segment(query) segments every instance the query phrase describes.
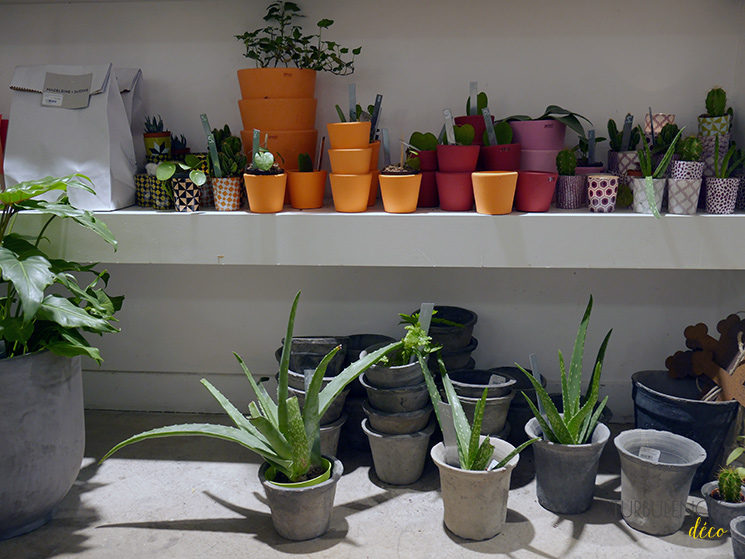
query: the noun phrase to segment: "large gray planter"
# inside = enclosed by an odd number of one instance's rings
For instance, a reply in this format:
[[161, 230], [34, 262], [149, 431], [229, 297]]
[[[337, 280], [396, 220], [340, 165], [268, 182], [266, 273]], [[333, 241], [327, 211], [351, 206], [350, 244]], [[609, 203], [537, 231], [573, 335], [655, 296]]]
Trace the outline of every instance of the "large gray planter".
[[[610, 430], [603, 424], [598, 422], [589, 443], [580, 445], [564, 445], [541, 440], [532, 445], [535, 461], [537, 497], [540, 505], [550, 511], [560, 514], [579, 514], [589, 509], [592, 504], [596, 477], [601, 453], [610, 436]], [[537, 420], [533, 418], [525, 425], [525, 431], [529, 438], [537, 437], [542, 439], [542, 431]]]
[[54, 509], [65, 496], [79, 473], [84, 451], [85, 438], [80, 357], [66, 358], [47, 352], [0, 360], [0, 487], [0, 539], [5, 539], [34, 530], [51, 519]]
[[426, 458], [429, 440], [434, 430], [434, 423], [430, 422], [423, 430], [407, 434], [394, 435], [381, 433], [370, 428], [368, 419], [363, 419], [362, 428], [369, 440], [376, 474], [381, 481], [394, 485], [408, 485], [418, 480], [421, 476]]
[[433, 409], [431, 405], [428, 405], [423, 408], [409, 412], [393, 413], [385, 412], [378, 410], [373, 407], [365, 400], [362, 404], [362, 409], [369, 419], [369, 424], [371, 428], [379, 432], [387, 434], [403, 434], [412, 433], [424, 429], [429, 422]]
[[706, 457], [706, 451], [696, 442], [671, 432], [648, 429], [634, 429], [620, 433], [614, 440], [621, 462], [621, 485], [622, 515], [627, 524], [637, 530], [654, 535], [667, 535], [676, 532], [683, 524], [686, 515], [685, 506], [693, 477], [698, 467]]
[[417, 410], [427, 406], [429, 399], [429, 394], [425, 382], [423, 382], [414, 385], [388, 388], [377, 388], [369, 384], [365, 372], [359, 377], [362, 385], [365, 387], [370, 404], [375, 408], [381, 411], [393, 413], [407, 412]]
[[[432, 448], [430, 454], [439, 471], [444, 512], [444, 521], [447, 528], [459, 537], [475, 540], [482, 540], [492, 538], [501, 532], [505, 523], [511, 473], [519, 460], [519, 455], [514, 456], [505, 467], [490, 471], [471, 471], [460, 469], [458, 459], [447, 455], [444, 443], [439, 443]], [[492, 437], [489, 439], [494, 446], [493, 460], [501, 460], [514, 450], [513, 446], [505, 441]]]
[[467, 347], [471, 341], [473, 330], [478, 318], [477, 314], [467, 309], [453, 306], [442, 306], [438, 305], [433, 308], [438, 312], [432, 318], [445, 319], [456, 323], [462, 326], [453, 326], [433, 321], [430, 326], [429, 335], [432, 337], [433, 345], [441, 345], [443, 353], [448, 352], [452, 352]]
[[713, 481], [703, 485], [701, 489], [701, 493], [704, 498], [707, 505], [709, 524], [726, 529], [728, 528], [732, 520], [739, 516], [745, 516], [745, 502], [735, 503], [730, 503], [712, 496], [712, 492], [718, 489], [718, 481]]
[[[511, 390], [507, 395], [486, 399], [484, 413], [481, 428], [481, 434], [486, 435], [495, 435], [499, 433], [504, 429], [510, 405], [515, 393]], [[460, 402], [467, 418], [472, 423], [474, 418], [476, 406], [481, 398], [470, 398], [463, 396], [457, 396]]]
[[333, 464], [330, 479], [319, 484], [308, 487], [294, 488], [282, 487], [265, 480], [265, 473], [269, 465], [264, 462], [259, 471], [259, 478], [264, 489], [271, 512], [271, 517], [274, 528], [280, 536], [292, 540], [306, 540], [323, 535], [329, 527], [337, 483], [343, 472], [343, 465], [337, 458], [327, 457]]
[[493, 370], [475, 369], [462, 369], [458, 370], [449, 370], [448, 374], [455, 390], [458, 395], [473, 398], [480, 398], [483, 392], [484, 388], [487, 388], [487, 398], [493, 398], [508, 395], [512, 390], [517, 381], [510, 375], [506, 373], [499, 373]]
[[745, 516], [740, 516], [732, 520], [730, 524], [730, 529], [732, 545], [735, 559], [745, 559]]

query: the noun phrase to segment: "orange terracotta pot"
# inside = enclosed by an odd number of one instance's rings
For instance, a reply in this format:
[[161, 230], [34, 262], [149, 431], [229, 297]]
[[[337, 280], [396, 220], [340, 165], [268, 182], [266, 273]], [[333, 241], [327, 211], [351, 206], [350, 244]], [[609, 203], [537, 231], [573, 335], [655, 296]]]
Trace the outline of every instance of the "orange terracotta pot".
[[275, 98], [271, 99], [243, 99], [238, 101], [239, 108], [244, 129], [249, 130], [257, 129], [264, 130], [305, 130], [314, 128], [317, 102], [315, 98]]
[[420, 173], [413, 175], [391, 175], [381, 174], [379, 178], [380, 182], [380, 187], [384, 210], [389, 213], [413, 213], [416, 209], [422, 177]]
[[256, 213], [276, 213], [282, 211], [285, 198], [285, 192], [287, 177], [286, 173], [275, 175], [260, 175], [244, 174], [244, 180], [248, 201], [250, 211]]
[[334, 207], [337, 212], [362, 212], [366, 211], [372, 177], [371, 173], [361, 175], [339, 174], [330, 173], [330, 178]]
[[324, 197], [327, 173], [325, 170], [309, 172], [288, 171], [287, 187], [289, 191], [290, 203], [294, 209], [309, 209], [322, 207]]
[[316, 75], [316, 70], [290, 68], [250, 68], [237, 71], [242, 99], [269, 98], [314, 98]]
[[369, 195], [368, 200], [368, 207], [372, 206], [376, 203], [379, 186], [379, 180], [380, 172], [377, 168], [371, 172], [372, 176]]
[[509, 214], [512, 210], [518, 174], [519, 173], [506, 171], [486, 171], [482, 172], [475, 172], [471, 175], [475, 200], [476, 210], [480, 214], [496, 215]]
[[343, 149], [329, 149], [328, 152], [332, 173], [339, 174], [364, 174], [370, 171], [371, 163], [372, 148]]
[[326, 124], [329, 137], [330, 147], [334, 149], [364, 148], [369, 146], [370, 127], [371, 122], [353, 122], [331, 123]]
[[[298, 154], [305, 153], [310, 155], [312, 161], [315, 160], [315, 156], [317, 133], [315, 129], [309, 130], [261, 130], [262, 143], [266, 134], [268, 134], [268, 140], [267, 149], [273, 153], [284, 170], [298, 170]], [[241, 130], [241, 136], [244, 151], [250, 160], [252, 147], [253, 135], [253, 130]]]
[[379, 166], [379, 154], [381, 142], [378, 140], [369, 144], [372, 149], [372, 153], [370, 165], [370, 170], [373, 171], [378, 170]]

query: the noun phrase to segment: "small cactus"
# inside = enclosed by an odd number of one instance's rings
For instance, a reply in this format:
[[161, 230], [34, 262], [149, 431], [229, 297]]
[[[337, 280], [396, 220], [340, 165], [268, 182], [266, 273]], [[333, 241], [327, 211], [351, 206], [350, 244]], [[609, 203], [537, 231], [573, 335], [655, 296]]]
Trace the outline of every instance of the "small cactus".
[[298, 155], [298, 170], [301, 172], [313, 172], [313, 164], [310, 155], [306, 153], [302, 153]]
[[726, 104], [727, 100], [726, 93], [722, 88], [716, 87], [710, 90], [707, 94], [705, 104], [708, 117], [715, 117], [724, 116], [726, 113]]
[[688, 136], [680, 142], [678, 152], [681, 161], [687, 161], [696, 162], [701, 159], [703, 148], [701, 141], [696, 136]]
[[560, 175], [571, 176], [575, 174], [577, 160], [573, 149], [562, 149], [557, 155], [556, 160], [557, 170]]
[[613, 119], [609, 119], [607, 127], [608, 129], [608, 136], [611, 150], [616, 151], [635, 151], [638, 143], [639, 143], [641, 136], [637, 128], [632, 128], [628, 146], [622, 146], [623, 136], [622, 132], [618, 131], [616, 123]]
[[228, 124], [225, 124], [221, 130], [216, 128], [212, 130], [212, 132], [215, 142], [216, 146], [220, 146], [224, 140], [232, 136], [232, 134]]
[[220, 167], [224, 177], [230, 177], [241, 176], [246, 166], [247, 160], [246, 156], [242, 153], [242, 144], [240, 138], [233, 136], [229, 136], [221, 141], [218, 145], [218, 156], [220, 163]]
[[171, 146], [172, 150], [177, 151], [181, 150], [182, 151], [187, 148], [187, 140], [183, 134], [177, 137], [172, 134], [171, 137]]
[[742, 502], [742, 495], [741, 491], [742, 479], [738, 473], [732, 468], [725, 468], [719, 473], [718, 480], [718, 488], [720, 497], [725, 501], [731, 503]]

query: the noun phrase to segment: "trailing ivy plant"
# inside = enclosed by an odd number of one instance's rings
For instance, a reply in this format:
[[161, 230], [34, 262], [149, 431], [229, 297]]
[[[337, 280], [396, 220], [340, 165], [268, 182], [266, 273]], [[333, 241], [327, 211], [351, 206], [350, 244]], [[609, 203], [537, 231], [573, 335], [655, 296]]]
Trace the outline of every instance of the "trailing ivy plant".
[[263, 18], [267, 25], [261, 28], [234, 36], [245, 44], [246, 52], [244, 56], [255, 61], [257, 68], [294, 66], [298, 68], [329, 72], [333, 74], [344, 76], [354, 73], [354, 58], [361, 53], [361, 47], [352, 48], [344, 47], [335, 42], [322, 39], [322, 32], [334, 24], [333, 20], [324, 18], [317, 22], [318, 31], [314, 34], [305, 34], [301, 26], [296, 23], [294, 19], [305, 17], [298, 3], [289, 1], [278, 1], [270, 3]]
[[[105, 291], [109, 278], [108, 271], [95, 271], [95, 264], [86, 265], [49, 256], [40, 246], [46, 239], [44, 235], [51, 222], [57, 218], [68, 219], [93, 232], [116, 249], [117, 243], [107, 226], [90, 212], [72, 207], [66, 195], [68, 188], [77, 188], [93, 193], [90, 179], [80, 174], [25, 181], [8, 187], [0, 193], [2, 212], [0, 219], [0, 283], [5, 285], [0, 290], [0, 334], [5, 358], [43, 350], [64, 356], [86, 355], [100, 363], [101, 359], [98, 349], [90, 345], [83, 333], [101, 334], [119, 331], [111, 323], [122, 304], [123, 296], [109, 296]], [[32, 209], [47, 218], [34, 237], [28, 238], [12, 231], [18, 214]], [[61, 193], [56, 202], [34, 199], [49, 192]], [[77, 277], [92, 276], [90, 283], [79, 285]]]

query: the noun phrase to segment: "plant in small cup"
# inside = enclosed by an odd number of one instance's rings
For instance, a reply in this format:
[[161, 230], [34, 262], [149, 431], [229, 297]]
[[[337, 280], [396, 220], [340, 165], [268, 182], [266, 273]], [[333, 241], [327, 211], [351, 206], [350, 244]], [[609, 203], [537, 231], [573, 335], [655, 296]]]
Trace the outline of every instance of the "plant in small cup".
[[171, 134], [171, 152], [173, 159], [179, 160], [183, 160], [184, 156], [190, 152], [190, 148], [188, 147], [188, 143], [186, 137], [182, 134], [178, 136]]
[[[562, 410], [561, 414], [542, 384], [529, 372], [517, 364], [535, 389], [540, 408], [525, 394], [523, 394], [534, 416], [524, 428], [529, 437], [542, 436], [543, 440], [534, 445], [538, 502], [545, 508], [557, 513], [574, 514], [585, 511], [591, 505], [598, 464], [601, 452], [610, 435], [608, 428], [598, 421], [607, 401], [607, 396], [598, 404], [600, 378], [606, 349], [612, 330], [607, 333], [598, 351], [588, 387], [583, 399], [581, 394], [584, 347], [593, 301], [591, 295], [578, 330], [570, 362], [567, 368], [562, 354], [559, 350], [562, 393]], [[565, 451], [570, 448], [574, 449], [570, 454]]]
[[[602, 172], [605, 166], [600, 162], [594, 160], [598, 144], [606, 140], [606, 137], [594, 137], [594, 131], [591, 131], [591, 135], [583, 135], [579, 137], [578, 144], [573, 148], [577, 157], [577, 161], [576, 165], [578, 174], [587, 174], [597, 172]], [[582, 168], [580, 173], [580, 168]]]
[[719, 87], [715, 87], [708, 91], [705, 102], [706, 112], [698, 117], [699, 135], [704, 136], [717, 136], [729, 133], [731, 126], [733, 114], [733, 109], [727, 106], [727, 96], [725, 90]]
[[391, 164], [382, 169], [379, 178], [384, 210], [389, 213], [410, 213], [416, 210], [422, 179], [422, 175], [419, 170], [420, 160], [413, 156], [405, 159], [405, 145], [402, 139], [400, 148], [401, 163], [397, 165]]
[[164, 161], [158, 164], [156, 171], [156, 178], [161, 181], [165, 181], [168, 186], [168, 194], [174, 198], [174, 203], [177, 211], [191, 212], [199, 209], [200, 187], [207, 182], [207, 175], [198, 168], [203, 162], [193, 154], [186, 154], [183, 161]]
[[456, 125], [453, 127], [455, 143], [450, 145], [446, 135], [443, 135], [442, 142], [437, 145], [438, 170], [442, 172], [471, 172], [475, 170], [480, 149], [478, 145], [473, 145], [475, 134], [474, 128], [470, 124]]
[[[474, 144], [482, 145], [486, 124], [481, 112], [488, 107], [488, 98], [486, 92], [479, 92], [476, 96], [476, 102], [474, 107], [471, 106], [471, 100], [470, 95], [466, 100], [466, 111], [465, 116], [459, 116], [454, 119], [455, 125], [460, 125], [469, 124], [474, 127], [475, 134], [474, 139]], [[493, 123], [493, 116], [491, 120]]]
[[[306, 153], [303, 153], [298, 156], [298, 171], [288, 171], [287, 186], [289, 190], [290, 202], [293, 208], [300, 209], [306, 209], [319, 208], [323, 206], [323, 201], [327, 174], [325, 170], [316, 170], [313, 165], [310, 155]], [[319, 152], [322, 158], [323, 149]]]
[[216, 209], [220, 211], [232, 211], [239, 210], [241, 205], [242, 176], [248, 160], [242, 150], [242, 143], [240, 138], [232, 135], [229, 127], [226, 123], [222, 129], [213, 129], [212, 134], [215, 141], [217, 161], [213, 161], [214, 176], [212, 180]]
[[671, 162], [670, 167], [670, 176], [667, 182], [668, 194], [668, 212], [675, 214], [692, 215], [696, 213], [701, 187], [704, 168], [704, 163], [701, 159], [703, 147], [700, 139], [694, 136], [689, 136], [682, 139], [678, 144], [676, 152], [678, 159]]
[[717, 214], [729, 214], [734, 213], [740, 181], [739, 177], [731, 177], [735, 170], [745, 162], [745, 156], [733, 142], [724, 157], [720, 159], [719, 142], [719, 135], [715, 141], [714, 177], [705, 177], [706, 191], [706, 212]]
[[252, 163], [245, 171], [243, 175], [250, 211], [256, 213], [276, 213], [282, 211], [284, 203], [287, 176], [283, 169], [276, 163], [272, 153], [260, 145], [258, 131], [254, 131], [254, 139]]
[[745, 515], [745, 495], [743, 491], [743, 482], [745, 478], [745, 468], [731, 465], [741, 456], [745, 448], [738, 446], [727, 457], [725, 467], [720, 470], [716, 480], [702, 485], [701, 492], [707, 505], [709, 520], [712, 525], [724, 528], [728, 528], [732, 520], [736, 517]]
[[[585, 117], [556, 105], [548, 105], [542, 115], [535, 118], [525, 115], [514, 115], [503, 119], [511, 123], [517, 143], [521, 143], [522, 149], [547, 150], [559, 150], [563, 148], [565, 132], [567, 127], [580, 136], [584, 137], [584, 128], [580, 119], [592, 125], [591, 121]], [[545, 121], [556, 121], [556, 125], [550, 124]]]
[[[639, 165], [636, 149], [641, 138], [638, 128], [632, 128], [633, 117], [628, 113], [627, 118], [628, 125], [625, 123], [623, 131], [619, 131], [613, 118], [609, 119], [607, 126], [610, 149], [608, 153], [608, 171], [620, 177], [616, 206], [624, 208], [632, 205], [633, 195], [629, 185], [629, 171], [638, 171]], [[626, 140], [624, 136], [626, 127], [628, 127], [628, 132]]]
[[[320, 450], [320, 419], [344, 388], [378, 360], [390, 352], [401, 348], [402, 343], [391, 343], [352, 363], [322, 389], [323, 376], [329, 363], [342, 347], [338, 345], [324, 357], [314, 371], [306, 392], [302, 413], [296, 396], [288, 396], [288, 372], [294, 324], [300, 291], [293, 300], [280, 359], [276, 400], [271, 398], [263, 384], [257, 383], [241, 357], [234, 353], [249, 383], [255, 399], [249, 405], [247, 417], [240, 411], [215, 387], [205, 378], [201, 382], [229, 416], [236, 427], [213, 424], [180, 424], [154, 429], [137, 434], [117, 444], [102, 457], [101, 463], [123, 447], [148, 439], [183, 436], [203, 436], [226, 440], [246, 447], [266, 460], [258, 474], [267, 492], [273, 523], [281, 535], [290, 539], [308, 539], [323, 534], [328, 528], [334, 489], [343, 469], [341, 463], [333, 457], [322, 457]], [[313, 494], [308, 487], [314, 487], [318, 492], [332, 490], [326, 510], [314, 510], [311, 515], [306, 505], [296, 500]], [[293, 507], [282, 506], [281, 499], [293, 499]], [[295, 517], [294, 523], [280, 516]], [[279, 502], [275, 501], [276, 491], [281, 493]]]
[[513, 129], [506, 120], [502, 120], [493, 124], [494, 137], [497, 143], [492, 143], [488, 128], [484, 131], [482, 140], [483, 142], [479, 157], [479, 168], [488, 171], [517, 171], [520, 166], [520, 159], [521, 147], [519, 143], [513, 143]]
[[172, 142], [171, 132], [164, 129], [164, 125], [161, 115], [156, 116], [146, 116], [144, 126], [144, 142], [146, 154], [149, 162], [156, 162], [161, 161], [170, 156], [171, 152]]
[[437, 138], [433, 133], [429, 132], [424, 133], [416, 131], [411, 134], [408, 144], [412, 147], [408, 154], [410, 160], [412, 157], [419, 160], [419, 170], [424, 171], [437, 171], [437, 165], [436, 153], [437, 147]]
[[[634, 211], [638, 213], [651, 213], [659, 219], [666, 180], [664, 178], [668, 167], [675, 151], [677, 143], [684, 129], [680, 128], [672, 140], [658, 165], [653, 168], [653, 159], [650, 147], [646, 141], [642, 141], [642, 149], [637, 151], [642, 178], [632, 178], [633, 200]], [[640, 124], [638, 128], [640, 135], [644, 135]]]
[[556, 189], [556, 207], [562, 209], [577, 209], [586, 204], [585, 175], [575, 175], [575, 170], [577, 165], [577, 161], [574, 149], [564, 149], [557, 154], [556, 160], [557, 170], [559, 174]]

